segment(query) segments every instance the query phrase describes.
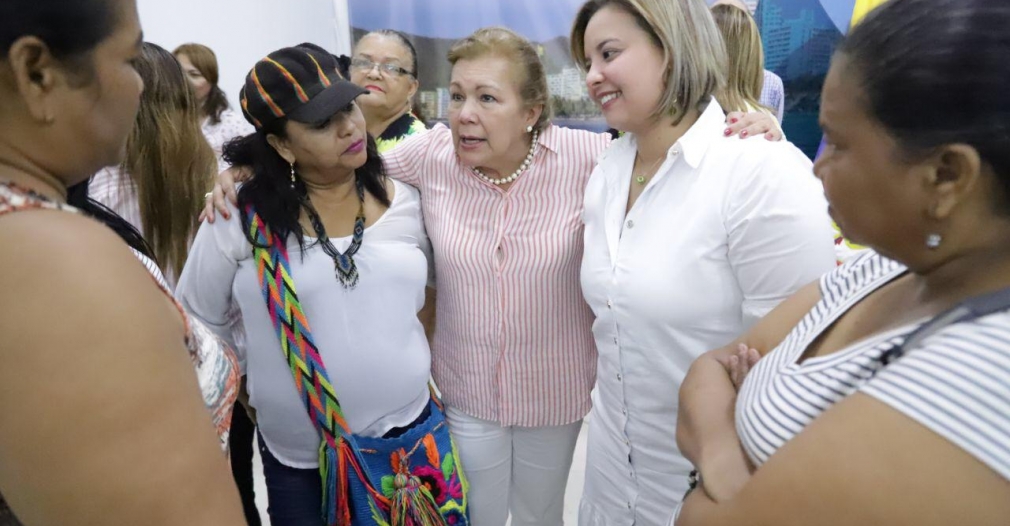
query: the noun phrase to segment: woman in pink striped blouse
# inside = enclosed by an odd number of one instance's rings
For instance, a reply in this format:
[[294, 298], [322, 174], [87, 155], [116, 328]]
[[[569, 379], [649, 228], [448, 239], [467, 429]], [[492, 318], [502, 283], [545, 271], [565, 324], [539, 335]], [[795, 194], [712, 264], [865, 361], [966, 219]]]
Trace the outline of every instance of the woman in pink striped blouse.
[[[581, 421], [591, 408], [590, 393], [596, 378], [596, 351], [592, 331], [593, 315], [583, 299], [579, 278], [583, 247], [582, 211], [586, 184], [598, 158], [610, 143], [610, 136], [551, 125], [546, 74], [534, 47], [524, 38], [505, 28], [486, 28], [456, 43], [448, 54], [452, 67], [449, 127], [438, 125], [383, 154], [388, 175], [420, 189], [424, 219], [434, 252], [437, 311], [432, 356], [432, 372], [447, 408], [446, 413], [470, 487], [471, 523], [480, 526], [504, 526], [510, 514], [515, 526], [555, 526], [563, 522], [563, 498]], [[770, 122], [757, 123], [759, 133], [770, 130]], [[218, 210], [224, 213], [221, 189], [217, 189]], [[231, 186], [228, 174], [222, 174], [224, 186]]]
[[609, 136], [551, 125], [545, 71], [531, 43], [505, 28], [482, 29], [454, 45], [449, 55], [451, 70], [449, 128], [439, 124], [426, 134], [408, 140], [384, 155], [388, 175], [420, 188], [426, 225], [434, 250], [437, 302], [432, 371], [446, 404], [447, 414], [471, 487], [470, 502], [473, 525], [504, 526], [511, 510], [513, 525], [561, 525], [564, 492], [581, 421], [591, 408], [589, 394], [595, 379], [595, 348], [591, 331], [592, 315], [581, 295], [579, 277], [582, 248], [582, 195], [595, 161], [609, 143]]
[[610, 143], [610, 136], [551, 125], [545, 71], [532, 44], [508, 29], [484, 28], [454, 45], [449, 54], [451, 64], [449, 128], [440, 125], [384, 154], [387, 175], [420, 188], [425, 223], [434, 251], [437, 299], [432, 372], [446, 404], [448, 420], [470, 483], [471, 522], [479, 526], [504, 526], [511, 511], [513, 526], [555, 526], [563, 523], [563, 497], [582, 418], [589, 412], [596, 369], [596, 349], [592, 333], [593, 316], [582, 295], [579, 278], [583, 247], [582, 213], [585, 188], [598, 158]]

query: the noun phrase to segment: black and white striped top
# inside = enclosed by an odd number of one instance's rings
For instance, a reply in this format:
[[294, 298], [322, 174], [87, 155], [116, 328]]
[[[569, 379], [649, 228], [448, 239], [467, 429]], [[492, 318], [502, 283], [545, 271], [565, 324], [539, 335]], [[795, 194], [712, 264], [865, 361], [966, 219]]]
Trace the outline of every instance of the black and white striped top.
[[763, 358], [748, 376], [737, 402], [737, 431], [750, 458], [759, 466], [833, 404], [858, 391], [868, 394], [918, 422], [974, 456], [1010, 481], [1010, 309], [968, 322], [952, 325], [930, 336], [899, 359], [882, 369], [880, 356], [899, 343], [927, 319], [866, 338], [838, 352], [797, 363], [806, 348], [826, 328], [861, 299], [907, 271], [904, 266], [874, 253], [863, 254], [820, 279], [821, 300], [798, 324], [780, 346]]

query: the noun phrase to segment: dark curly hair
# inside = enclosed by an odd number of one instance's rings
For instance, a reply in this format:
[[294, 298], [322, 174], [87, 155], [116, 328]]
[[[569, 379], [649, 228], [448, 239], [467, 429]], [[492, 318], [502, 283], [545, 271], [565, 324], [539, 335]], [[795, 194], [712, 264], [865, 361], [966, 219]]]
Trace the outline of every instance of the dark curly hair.
[[[247, 136], [233, 139], [226, 144], [223, 151], [224, 159], [233, 166], [251, 168], [252, 176], [238, 191], [238, 204], [244, 225], [248, 220], [245, 210], [250, 203], [262, 219], [270, 228], [272, 232], [286, 239], [290, 235], [294, 235], [302, 251], [305, 251], [304, 232], [299, 219], [302, 209], [311, 214], [304, 184], [300, 179], [293, 186], [290, 177], [290, 166], [267, 141], [267, 136], [272, 134], [284, 139], [287, 119], [282, 118]], [[361, 180], [366, 191], [387, 207], [391, 204], [385, 185], [385, 170], [373, 137], [368, 134], [366, 147], [367, 157], [365, 164], [355, 170], [356, 176]], [[259, 244], [246, 232], [247, 239], [254, 245]]]

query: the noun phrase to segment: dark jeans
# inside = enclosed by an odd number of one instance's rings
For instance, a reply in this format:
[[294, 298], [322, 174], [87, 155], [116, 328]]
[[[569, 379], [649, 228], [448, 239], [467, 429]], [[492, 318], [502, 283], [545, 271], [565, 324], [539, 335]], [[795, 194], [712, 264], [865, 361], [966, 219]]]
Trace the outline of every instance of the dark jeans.
[[261, 526], [261, 519], [255, 501], [253, 470], [253, 463], [255, 428], [245, 409], [240, 403], [236, 403], [234, 407], [229, 442], [231, 465], [233, 476], [240, 495], [246, 520], [249, 526]]
[[272, 526], [323, 526], [322, 509], [322, 483], [319, 470], [315, 468], [309, 469], [292, 468], [281, 463], [269, 450], [260, 435], [259, 442], [259, 449], [263, 463], [269, 502], [268, 512]]

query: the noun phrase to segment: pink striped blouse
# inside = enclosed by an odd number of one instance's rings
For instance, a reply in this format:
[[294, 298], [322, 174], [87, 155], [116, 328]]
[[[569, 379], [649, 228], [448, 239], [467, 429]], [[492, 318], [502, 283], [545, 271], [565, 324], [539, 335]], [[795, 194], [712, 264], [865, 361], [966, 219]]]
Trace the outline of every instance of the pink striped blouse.
[[585, 187], [597, 159], [610, 142], [610, 136], [551, 126], [542, 133], [531, 167], [506, 191], [483, 181], [458, 161], [449, 128], [438, 124], [428, 132], [413, 137], [383, 155], [389, 175], [420, 189], [424, 220], [433, 247], [437, 288], [437, 324], [432, 355], [432, 373], [446, 403], [472, 416], [510, 426], [547, 426], [571, 423], [587, 415], [591, 405], [589, 394], [595, 380], [596, 353], [592, 332], [592, 314], [581, 294], [579, 275], [583, 249], [582, 207]]

